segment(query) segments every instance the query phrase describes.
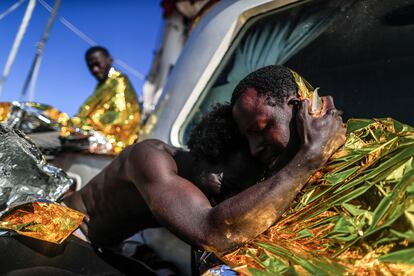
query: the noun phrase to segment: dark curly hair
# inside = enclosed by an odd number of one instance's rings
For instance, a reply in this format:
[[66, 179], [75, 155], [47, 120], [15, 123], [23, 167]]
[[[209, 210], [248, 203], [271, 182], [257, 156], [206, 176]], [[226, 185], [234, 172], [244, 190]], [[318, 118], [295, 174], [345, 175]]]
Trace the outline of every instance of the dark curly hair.
[[90, 55], [95, 53], [96, 52], [100, 52], [106, 56], [107, 57], [111, 56], [110, 55], [109, 51], [105, 48], [101, 46], [92, 46], [94, 47], [90, 47], [85, 53], [85, 59], [87, 59]]
[[211, 163], [216, 163], [226, 158], [228, 154], [240, 150], [244, 150], [248, 151], [248, 147], [247, 140], [241, 135], [235, 122], [232, 116], [232, 107], [228, 104], [217, 104], [213, 109], [213, 110], [203, 117], [199, 124], [195, 126], [191, 133], [187, 144], [193, 155], [198, 160], [205, 160]]
[[253, 88], [257, 91], [258, 95], [262, 95], [266, 97], [269, 105], [273, 106], [277, 104], [282, 104], [289, 95], [297, 94], [298, 88], [293, 76], [289, 69], [280, 65], [270, 65], [257, 70], [251, 73], [241, 80], [234, 90], [231, 99], [231, 106], [233, 106], [243, 93], [249, 88]]

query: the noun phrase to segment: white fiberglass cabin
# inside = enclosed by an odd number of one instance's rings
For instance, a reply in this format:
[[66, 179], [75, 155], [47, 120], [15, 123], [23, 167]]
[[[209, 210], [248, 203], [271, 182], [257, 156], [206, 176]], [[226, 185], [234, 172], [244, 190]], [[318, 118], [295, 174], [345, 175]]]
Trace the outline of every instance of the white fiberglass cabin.
[[[144, 126], [141, 139], [156, 138], [180, 147], [185, 147], [191, 130], [215, 103], [229, 101], [233, 89], [242, 78], [252, 71], [270, 64], [283, 64], [297, 71], [319, 90], [321, 95], [332, 95], [338, 108], [344, 111], [343, 118], [358, 117], [390, 117], [409, 124], [414, 125], [414, 95], [413, 91], [414, 71], [414, 0], [315, 0], [311, 1], [283, 0], [245, 0], [237, 1], [226, 0], [215, 3], [203, 16], [189, 36], [169, 76], [155, 109]], [[175, 262], [183, 273], [189, 274], [189, 250], [167, 239], [155, 246], [165, 258]], [[174, 254], [164, 252], [166, 247], [174, 248]]]

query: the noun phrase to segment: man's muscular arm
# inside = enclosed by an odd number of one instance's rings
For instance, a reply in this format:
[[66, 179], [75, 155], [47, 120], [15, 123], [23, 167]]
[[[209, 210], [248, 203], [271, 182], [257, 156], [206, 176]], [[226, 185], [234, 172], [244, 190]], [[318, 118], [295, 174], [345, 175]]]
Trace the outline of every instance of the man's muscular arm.
[[335, 107], [329, 107], [329, 98], [325, 105], [323, 113], [320, 117], [313, 117], [308, 114], [308, 102], [302, 102], [302, 106], [298, 112], [298, 122], [301, 129], [302, 146], [299, 151], [287, 165], [269, 178], [224, 201], [213, 208], [205, 195], [192, 183], [178, 175], [176, 164], [171, 154], [150, 140], [134, 147], [128, 160], [127, 171], [127, 177], [133, 181], [156, 218], [177, 235], [191, 244], [214, 252], [225, 252], [263, 232], [279, 218], [315, 170], [319, 168], [344, 141], [344, 131], [341, 120], [337, 118]]

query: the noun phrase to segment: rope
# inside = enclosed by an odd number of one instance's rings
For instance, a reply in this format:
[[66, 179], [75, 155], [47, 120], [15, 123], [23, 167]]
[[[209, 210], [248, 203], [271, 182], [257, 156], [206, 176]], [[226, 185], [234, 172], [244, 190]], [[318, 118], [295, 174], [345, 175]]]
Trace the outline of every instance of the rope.
[[7, 16], [9, 14], [15, 10], [22, 4], [27, 0], [20, 0], [18, 1], [8, 8], [7, 10], [0, 14], [0, 20], [1, 20]]
[[[77, 36], [89, 45], [91, 46], [98, 45], [98, 43], [80, 30], [66, 19], [60, 15], [59, 20], [60, 22]], [[114, 63], [122, 68], [130, 74], [141, 80], [145, 80], [145, 75], [139, 71], [135, 69], [124, 61], [120, 59], [114, 59]], [[54, 9], [43, 0], [38, 0], [39, 2], [47, 11], [52, 12], [53, 10]]]

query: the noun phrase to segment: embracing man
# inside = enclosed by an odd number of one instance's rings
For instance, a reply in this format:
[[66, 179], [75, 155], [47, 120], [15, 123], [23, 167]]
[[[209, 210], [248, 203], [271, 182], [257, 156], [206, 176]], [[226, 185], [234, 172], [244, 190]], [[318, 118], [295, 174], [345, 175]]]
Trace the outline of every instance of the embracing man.
[[[212, 160], [190, 151], [183, 151], [157, 140], [147, 140], [127, 148], [107, 167], [82, 189], [65, 199], [66, 204], [87, 214], [89, 218], [85, 230], [92, 242], [103, 245], [109, 245], [123, 239], [135, 232], [159, 223], [194, 247], [218, 253], [224, 253], [257, 236], [277, 221], [314, 172], [319, 169], [345, 140], [345, 128], [339, 113], [334, 106], [332, 98], [324, 96], [322, 112], [317, 116], [310, 114], [308, 101], [299, 99], [298, 87], [290, 70], [281, 66], [268, 66], [253, 72], [240, 82], [233, 93], [231, 104], [219, 108], [225, 116], [229, 117], [228, 126], [234, 126], [242, 135], [237, 142], [239, 147], [226, 152], [227, 158]], [[249, 172], [249, 165], [265, 165], [265, 174], [254, 168]], [[233, 161], [240, 153], [243, 157], [239, 167]], [[246, 145], [254, 159], [242, 150], [246, 139]], [[242, 183], [248, 176], [255, 181]], [[230, 192], [223, 188], [233, 186]], [[198, 146], [193, 142], [190, 149]], [[266, 179], [258, 181], [264, 175]]]

